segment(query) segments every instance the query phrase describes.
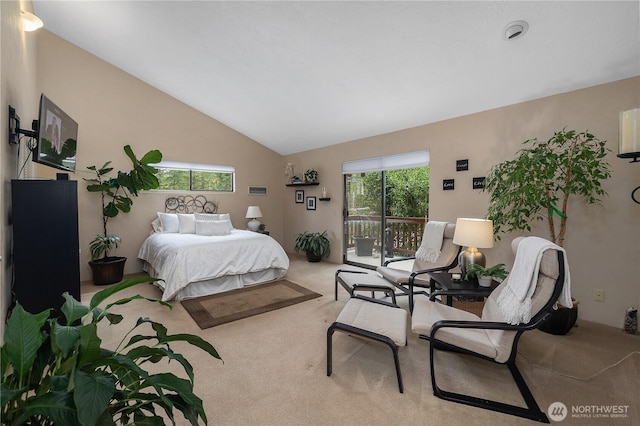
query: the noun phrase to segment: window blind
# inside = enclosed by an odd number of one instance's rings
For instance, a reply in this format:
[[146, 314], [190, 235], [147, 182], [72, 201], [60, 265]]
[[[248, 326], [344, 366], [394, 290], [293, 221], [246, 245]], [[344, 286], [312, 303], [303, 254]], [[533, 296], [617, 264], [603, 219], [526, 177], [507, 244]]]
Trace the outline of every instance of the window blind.
[[342, 174], [350, 174], [371, 172], [393, 170], [404, 169], [429, 166], [429, 150], [418, 151], [392, 155], [344, 162], [342, 170]]

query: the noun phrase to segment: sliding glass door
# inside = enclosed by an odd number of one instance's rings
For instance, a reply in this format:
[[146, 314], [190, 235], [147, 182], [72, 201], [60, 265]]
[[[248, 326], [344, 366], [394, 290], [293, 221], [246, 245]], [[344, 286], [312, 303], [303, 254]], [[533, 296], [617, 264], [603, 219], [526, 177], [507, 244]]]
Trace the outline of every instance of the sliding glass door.
[[[374, 269], [389, 259], [413, 255], [420, 245], [428, 212], [429, 171], [427, 150], [419, 153], [404, 154], [400, 162], [397, 156], [346, 163], [343, 167], [345, 192], [344, 209], [344, 235], [343, 258], [344, 263], [366, 267]], [[371, 165], [371, 160], [378, 160], [377, 164]], [[375, 170], [356, 170], [367, 168]], [[349, 173], [350, 169], [354, 169], [354, 173]]]

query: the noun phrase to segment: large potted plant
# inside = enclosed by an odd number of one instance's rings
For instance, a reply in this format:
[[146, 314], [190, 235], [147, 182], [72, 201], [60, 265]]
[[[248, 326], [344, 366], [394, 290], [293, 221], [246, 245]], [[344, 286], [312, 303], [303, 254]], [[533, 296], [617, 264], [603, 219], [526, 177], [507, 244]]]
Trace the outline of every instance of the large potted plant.
[[121, 241], [120, 236], [107, 233], [107, 226], [109, 219], [116, 217], [120, 212], [125, 213], [129, 212], [133, 203], [132, 196], [137, 196], [140, 191], [158, 188], [159, 184], [156, 174], [157, 169], [149, 165], [162, 161], [162, 154], [157, 150], [152, 150], [146, 153], [141, 159], [137, 159], [130, 146], [126, 144], [124, 151], [131, 161], [133, 166], [129, 172], [118, 171], [116, 177], [108, 177], [113, 170], [110, 160], [101, 167], [89, 166], [88, 169], [94, 173], [96, 177], [91, 179], [83, 179], [88, 182], [87, 191], [100, 193], [103, 233], [95, 237], [90, 244], [91, 261], [89, 262], [92, 272], [94, 285], [103, 285], [115, 283], [122, 280], [126, 257], [116, 256], [110, 256], [110, 252], [117, 247]]
[[294, 248], [296, 253], [305, 252], [309, 262], [318, 262], [324, 258], [328, 257], [330, 253], [330, 242], [327, 236], [327, 231], [320, 232], [308, 232], [306, 231], [297, 235]]
[[[139, 277], [104, 289], [93, 296], [87, 307], [65, 292], [65, 301], [60, 310], [60, 319], [50, 318], [50, 309], [37, 314], [26, 312], [18, 302], [13, 309], [5, 327], [4, 344], [0, 350], [1, 364], [1, 416], [3, 424], [22, 425], [113, 425], [118, 424], [163, 425], [162, 413], [176, 425], [175, 411], [180, 410], [191, 425], [198, 425], [201, 418], [205, 425], [207, 421], [202, 401], [194, 392], [194, 374], [192, 366], [183, 355], [174, 351], [170, 344], [174, 342], [188, 343], [203, 350], [214, 358], [221, 359], [215, 348], [201, 337], [189, 334], [168, 334], [166, 326], [146, 318], [139, 318], [116, 348], [103, 347], [98, 332], [98, 323], [107, 322], [111, 327], [123, 321], [122, 315], [108, 311], [111, 307], [142, 299], [172, 307], [168, 303], [138, 295], [107, 302], [110, 296], [134, 285], [157, 280], [147, 277]], [[159, 372], [159, 361], [173, 362], [182, 367], [185, 378], [166, 372]], [[143, 368], [146, 363], [153, 363], [152, 373]]]
[[[568, 209], [570, 197], [578, 197], [586, 204], [599, 204], [606, 193], [602, 186], [602, 182], [612, 176], [610, 166], [606, 160], [606, 155], [610, 150], [606, 148], [606, 143], [587, 131], [580, 132], [563, 129], [546, 141], [532, 139], [524, 142], [525, 147], [518, 151], [515, 159], [498, 164], [491, 169], [484, 182], [484, 190], [490, 194], [490, 200], [487, 217], [493, 221], [496, 238], [500, 239], [499, 232], [524, 231], [531, 231], [531, 224], [535, 221], [547, 221], [549, 240], [562, 247], [566, 237], [569, 214]], [[560, 328], [555, 330], [543, 330], [556, 334], [566, 334], [577, 320], [577, 301], [571, 309], [558, 310], [558, 315], [565, 317], [569, 321]], [[551, 319], [546, 326], [559, 321]]]

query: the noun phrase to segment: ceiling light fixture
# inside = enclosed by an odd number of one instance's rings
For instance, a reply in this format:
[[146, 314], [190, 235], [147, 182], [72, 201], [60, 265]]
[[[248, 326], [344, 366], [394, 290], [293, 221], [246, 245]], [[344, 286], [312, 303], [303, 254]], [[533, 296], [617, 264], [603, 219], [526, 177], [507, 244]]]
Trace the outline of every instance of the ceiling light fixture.
[[43, 27], [43, 21], [32, 13], [25, 11], [21, 11], [21, 19], [23, 26], [24, 31], [31, 32]]
[[524, 21], [520, 20], [519, 21], [515, 21], [508, 24], [504, 29], [503, 34], [503, 38], [506, 40], [514, 40], [523, 36], [527, 31], [529, 27], [528, 23]]

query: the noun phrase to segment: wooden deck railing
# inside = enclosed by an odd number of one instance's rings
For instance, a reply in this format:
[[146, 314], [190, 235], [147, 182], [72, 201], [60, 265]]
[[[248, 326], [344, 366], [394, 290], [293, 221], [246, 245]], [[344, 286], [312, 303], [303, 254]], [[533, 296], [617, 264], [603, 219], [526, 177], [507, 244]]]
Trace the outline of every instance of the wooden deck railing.
[[[392, 217], [386, 216], [387, 231], [387, 248], [398, 254], [411, 255], [415, 254], [421, 242], [426, 221], [424, 217]], [[375, 238], [374, 247], [380, 251], [382, 238], [381, 237], [381, 216], [349, 216], [347, 220], [348, 234], [349, 236], [348, 247], [353, 247], [355, 243], [352, 236], [367, 236]]]

